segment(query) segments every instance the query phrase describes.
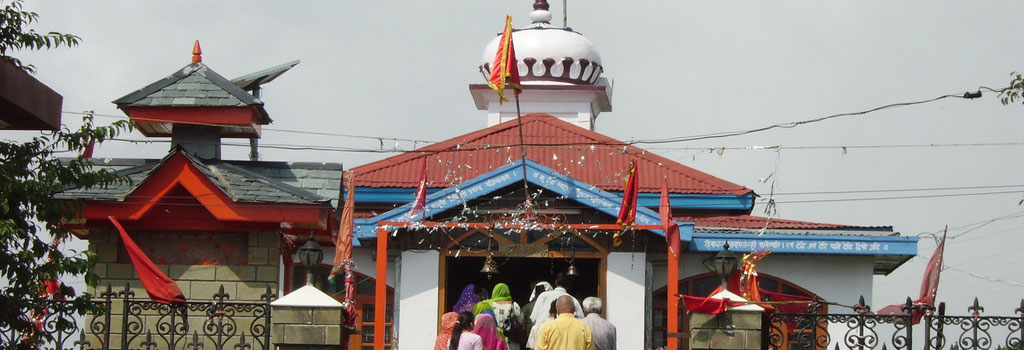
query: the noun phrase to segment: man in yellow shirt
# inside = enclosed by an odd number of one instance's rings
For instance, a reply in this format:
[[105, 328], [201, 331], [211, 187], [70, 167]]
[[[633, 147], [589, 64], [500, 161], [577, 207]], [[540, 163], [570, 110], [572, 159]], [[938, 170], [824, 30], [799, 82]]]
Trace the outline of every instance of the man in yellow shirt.
[[554, 319], [545, 323], [542, 327], [538, 338], [536, 350], [594, 350], [594, 346], [591, 331], [586, 324], [574, 316], [575, 307], [572, 296], [564, 295], [557, 298], [555, 304], [558, 316]]

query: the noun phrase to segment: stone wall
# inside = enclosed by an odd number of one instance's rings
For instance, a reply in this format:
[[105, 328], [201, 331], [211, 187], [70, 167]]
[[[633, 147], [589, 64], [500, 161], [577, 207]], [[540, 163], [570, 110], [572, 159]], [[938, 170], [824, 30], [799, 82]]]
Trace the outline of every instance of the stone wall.
[[[278, 281], [280, 265], [279, 250], [279, 234], [274, 232], [252, 232], [248, 234], [247, 265], [225, 266], [201, 265], [156, 265], [176, 282], [184, 295], [189, 302], [212, 302], [222, 286], [229, 302], [267, 303], [260, 298], [267, 292], [267, 286], [276, 297], [278, 293]], [[148, 301], [149, 297], [142, 285], [131, 263], [118, 263], [118, 251], [121, 243], [116, 230], [90, 230], [89, 249], [96, 255], [97, 261], [93, 271], [99, 276], [99, 284], [88, 288], [98, 302], [105, 299], [100, 295], [106, 291], [108, 283], [115, 293], [123, 290], [127, 284], [134, 293], [134, 300]], [[90, 316], [86, 318], [85, 329], [90, 330], [87, 338], [91, 348], [100, 348], [104, 335], [93, 327], [95, 322], [103, 322], [110, 317], [105, 329], [109, 329], [109, 349], [121, 349], [122, 340], [122, 330], [125, 326], [123, 297], [115, 296], [112, 300], [110, 315]], [[129, 325], [129, 348], [139, 348], [146, 339], [147, 332], [151, 333], [157, 349], [166, 349], [168, 340], [159, 338], [161, 323], [164, 327], [171, 322], [168, 318], [159, 316], [160, 310], [142, 310], [137, 317], [129, 317], [129, 322], [136, 323], [135, 327]], [[252, 345], [252, 349], [262, 349], [251, 334], [253, 322], [262, 325], [266, 322], [266, 318], [259, 318], [251, 309], [247, 311], [227, 306], [233, 315], [221, 319], [231, 321], [237, 331], [235, 336], [222, 341], [225, 348], [230, 348], [239, 343], [241, 334], [246, 333], [246, 343]], [[179, 336], [174, 347], [179, 348], [193, 340], [192, 333], [198, 332], [198, 340], [207, 349], [217, 348], [214, 339], [203, 335], [207, 323], [215, 323], [219, 320], [201, 312], [192, 311], [188, 315], [188, 336], [183, 339]]]
[[[278, 279], [280, 267], [279, 234], [274, 232], [250, 232], [248, 239], [248, 265], [242, 266], [186, 265], [156, 265], [178, 284], [187, 300], [212, 300], [222, 284], [233, 301], [259, 301], [268, 284], [276, 295], [278, 291]], [[119, 235], [113, 230], [94, 230], [89, 233], [89, 248], [98, 258], [93, 271], [99, 276], [99, 282], [95, 289], [90, 286], [89, 291], [98, 296], [110, 283], [116, 291], [123, 289], [126, 282], [139, 298], [148, 298], [131, 263], [118, 263], [118, 249], [121, 245]]]

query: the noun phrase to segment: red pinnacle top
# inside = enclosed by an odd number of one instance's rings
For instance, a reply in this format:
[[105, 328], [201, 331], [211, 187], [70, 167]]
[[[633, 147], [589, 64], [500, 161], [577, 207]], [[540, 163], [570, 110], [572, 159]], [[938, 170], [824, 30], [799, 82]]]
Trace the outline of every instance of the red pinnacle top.
[[199, 40], [196, 40], [194, 46], [192, 53], [193, 54], [192, 59], [192, 63], [202, 62], [202, 52], [200, 46]]
[[533, 5], [534, 10], [547, 10], [549, 9], [549, 5], [547, 1], [545, 0], [536, 0], [534, 4]]

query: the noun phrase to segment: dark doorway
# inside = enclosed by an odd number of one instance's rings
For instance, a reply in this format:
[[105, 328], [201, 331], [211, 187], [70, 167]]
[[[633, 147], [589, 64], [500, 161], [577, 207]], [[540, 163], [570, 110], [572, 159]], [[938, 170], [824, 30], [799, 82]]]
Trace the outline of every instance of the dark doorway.
[[[533, 283], [540, 281], [546, 281], [553, 284], [556, 275], [567, 270], [569, 263], [567, 259], [557, 258], [496, 258], [500, 273], [491, 279], [479, 272], [486, 258], [479, 257], [446, 257], [447, 268], [446, 275], [446, 290], [444, 298], [444, 310], [449, 312], [458, 300], [460, 294], [466, 285], [473, 284], [491, 291], [494, 285], [500, 282], [509, 285], [514, 301], [522, 305], [529, 302], [530, 289]], [[576, 258], [575, 262], [579, 275], [574, 281], [568, 292], [580, 301], [589, 296], [598, 296], [600, 259], [596, 258]]]

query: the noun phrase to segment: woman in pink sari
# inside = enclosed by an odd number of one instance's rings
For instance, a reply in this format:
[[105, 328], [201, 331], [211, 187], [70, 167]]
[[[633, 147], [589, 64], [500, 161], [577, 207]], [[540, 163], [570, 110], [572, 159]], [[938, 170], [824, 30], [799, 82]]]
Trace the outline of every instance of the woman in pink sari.
[[473, 332], [480, 336], [482, 340], [484, 350], [509, 350], [507, 345], [499, 334], [498, 334], [494, 317], [486, 313], [482, 313], [476, 317], [475, 323], [475, 327]]

